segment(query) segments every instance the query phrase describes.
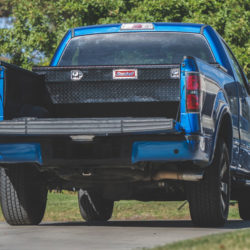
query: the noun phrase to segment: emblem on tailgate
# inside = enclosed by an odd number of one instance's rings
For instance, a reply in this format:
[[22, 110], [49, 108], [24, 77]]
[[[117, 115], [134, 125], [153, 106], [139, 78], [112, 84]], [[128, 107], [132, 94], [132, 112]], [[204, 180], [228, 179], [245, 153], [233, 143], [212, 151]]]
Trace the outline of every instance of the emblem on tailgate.
[[117, 70], [113, 70], [113, 79], [137, 79], [138, 74], [137, 73], [137, 69], [119, 69]]
[[77, 81], [81, 80], [83, 76], [83, 72], [79, 70], [71, 70], [71, 80], [76, 81]]

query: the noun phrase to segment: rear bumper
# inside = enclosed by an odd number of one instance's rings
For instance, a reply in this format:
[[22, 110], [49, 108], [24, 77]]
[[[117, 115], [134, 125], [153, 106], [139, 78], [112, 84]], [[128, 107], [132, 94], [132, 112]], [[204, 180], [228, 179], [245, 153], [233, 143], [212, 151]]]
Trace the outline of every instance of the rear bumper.
[[29, 163], [36, 163], [40, 165], [44, 164], [43, 163], [42, 156], [41, 152], [42, 152], [41, 148], [40, 143], [0, 143], [0, 163], [5, 164]]
[[[212, 138], [200, 136], [168, 135], [155, 134], [157, 135], [125, 136], [120, 140], [117, 136], [111, 138], [113, 146], [103, 140], [109, 139], [111, 137], [101, 137], [101, 142], [79, 142], [72, 143], [72, 141], [64, 142], [59, 141], [55, 144], [55, 138], [45, 142], [38, 137], [26, 142], [19, 138], [18, 142], [8, 140], [4, 142], [0, 143], [0, 164], [31, 163], [36, 163], [42, 166], [86, 166], [99, 166], [103, 165], [108, 166], [130, 165], [142, 162], [148, 162], [155, 163], [159, 162], [179, 164], [183, 162], [188, 162], [193, 163], [201, 167], [207, 166], [211, 159], [212, 153]], [[115, 148], [115, 151], [110, 151], [110, 148]]]
[[184, 140], [180, 140], [176, 141], [175, 140], [163, 141], [141, 141], [133, 143], [132, 156], [132, 163], [145, 162], [184, 162], [189, 161], [201, 166], [205, 166], [208, 165], [211, 159], [212, 145], [212, 138], [208, 137], [200, 136], [186, 136]]

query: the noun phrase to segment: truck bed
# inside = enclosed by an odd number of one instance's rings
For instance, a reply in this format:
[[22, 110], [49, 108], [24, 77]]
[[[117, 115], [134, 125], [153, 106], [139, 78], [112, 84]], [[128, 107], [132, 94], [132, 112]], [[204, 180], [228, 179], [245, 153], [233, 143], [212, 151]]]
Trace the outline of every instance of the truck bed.
[[[111, 130], [105, 130], [105, 133], [114, 131], [116, 133], [117, 124], [129, 124], [133, 119], [133, 124], [135, 123], [144, 126], [146, 130], [154, 131], [162, 127], [162, 121], [164, 130], [172, 129], [172, 120], [178, 120], [180, 104], [180, 76], [172, 76], [172, 70], [180, 70], [180, 65], [147, 65], [123, 66], [122, 69], [136, 71], [136, 77], [131, 79], [115, 78], [113, 73], [121, 68], [117, 66], [93, 66], [89, 67], [85, 66], [63, 67], [34, 67], [32, 72], [7, 63], [1, 62], [0, 65], [3, 78], [3, 85], [2, 102], [3, 109], [2, 113], [3, 120], [0, 125], [0, 129], [1, 133], [8, 133], [12, 134], [17, 132], [18, 134], [43, 133], [47, 130], [51, 134], [77, 133], [82, 131], [86, 131], [86, 124], [89, 124], [96, 119], [104, 126], [111, 124]], [[83, 75], [81, 79], [72, 79], [72, 72], [79, 72]], [[53, 132], [59, 124], [64, 124], [66, 129]], [[80, 128], [69, 130], [71, 124], [76, 124]], [[156, 126], [160, 116], [161, 122]], [[97, 128], [94, 123], [92, 125], [93, 129]], [[119, 125], [119, 131], [124, 129]], [[135, 127], [135, 131], [141, 131], [141, 130]]]

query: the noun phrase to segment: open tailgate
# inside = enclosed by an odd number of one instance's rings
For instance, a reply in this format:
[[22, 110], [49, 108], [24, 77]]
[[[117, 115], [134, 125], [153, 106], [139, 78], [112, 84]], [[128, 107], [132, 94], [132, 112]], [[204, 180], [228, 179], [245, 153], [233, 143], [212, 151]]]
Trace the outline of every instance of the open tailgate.
[[129, 118], [124, 118], [61, 118], [57, 119], [53, 118], [40, 119], [32, 118], [21, 118], [13, 120], [7, 120], [0, 122], [0, 135], [101, 135], [118, 134], [141, 133], [164, 133], [173, 131], [174, 127], [174, 120], [165, 118]]

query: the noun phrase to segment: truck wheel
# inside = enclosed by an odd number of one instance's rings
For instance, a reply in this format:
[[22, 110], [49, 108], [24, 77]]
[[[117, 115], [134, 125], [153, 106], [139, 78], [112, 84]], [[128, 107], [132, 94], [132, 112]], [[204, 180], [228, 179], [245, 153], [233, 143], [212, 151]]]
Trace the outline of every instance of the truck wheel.
[[2, 211], [4, 216], [7, 223], [11, 225], [36, 225], [40, 223], [44, 215], [46, 205], [47, 197], [47, 189], [40, 183], [39, 172], [35, 168], [31, 167], [13, 166], [8, 169], [0, 168], [0, 199]]
[[193, 223], [198, 226], [223, 226], [227, 219], [229, 207], [231, 186], [230, 169], [230, 163], [228, 149], [223, 139], [224, 138], [219, 138], [215, 154], [214, 159], [211, 165], [206, 169], [203, 180], [197, 183], [189, 183], [188, 188], [188, 196], [190, 212]]
[[100, 194], [97, 192], [92, 191], [88, 191], [80, 189], [78, 192], [78, 199], [79, 207], [82, 218], [88, 222], [91, 222], [106, 221], [110, 219], [112, 215], [113, 209], [114, 201], [109, 200], [102, 198]]
[[240, 196], [238, 200], [238, 202], [239, 214], [242, 220], [250, 220], [250, 200], [249, 195], [250, 197], [250, 192], [244, 191], [243, 191]]

